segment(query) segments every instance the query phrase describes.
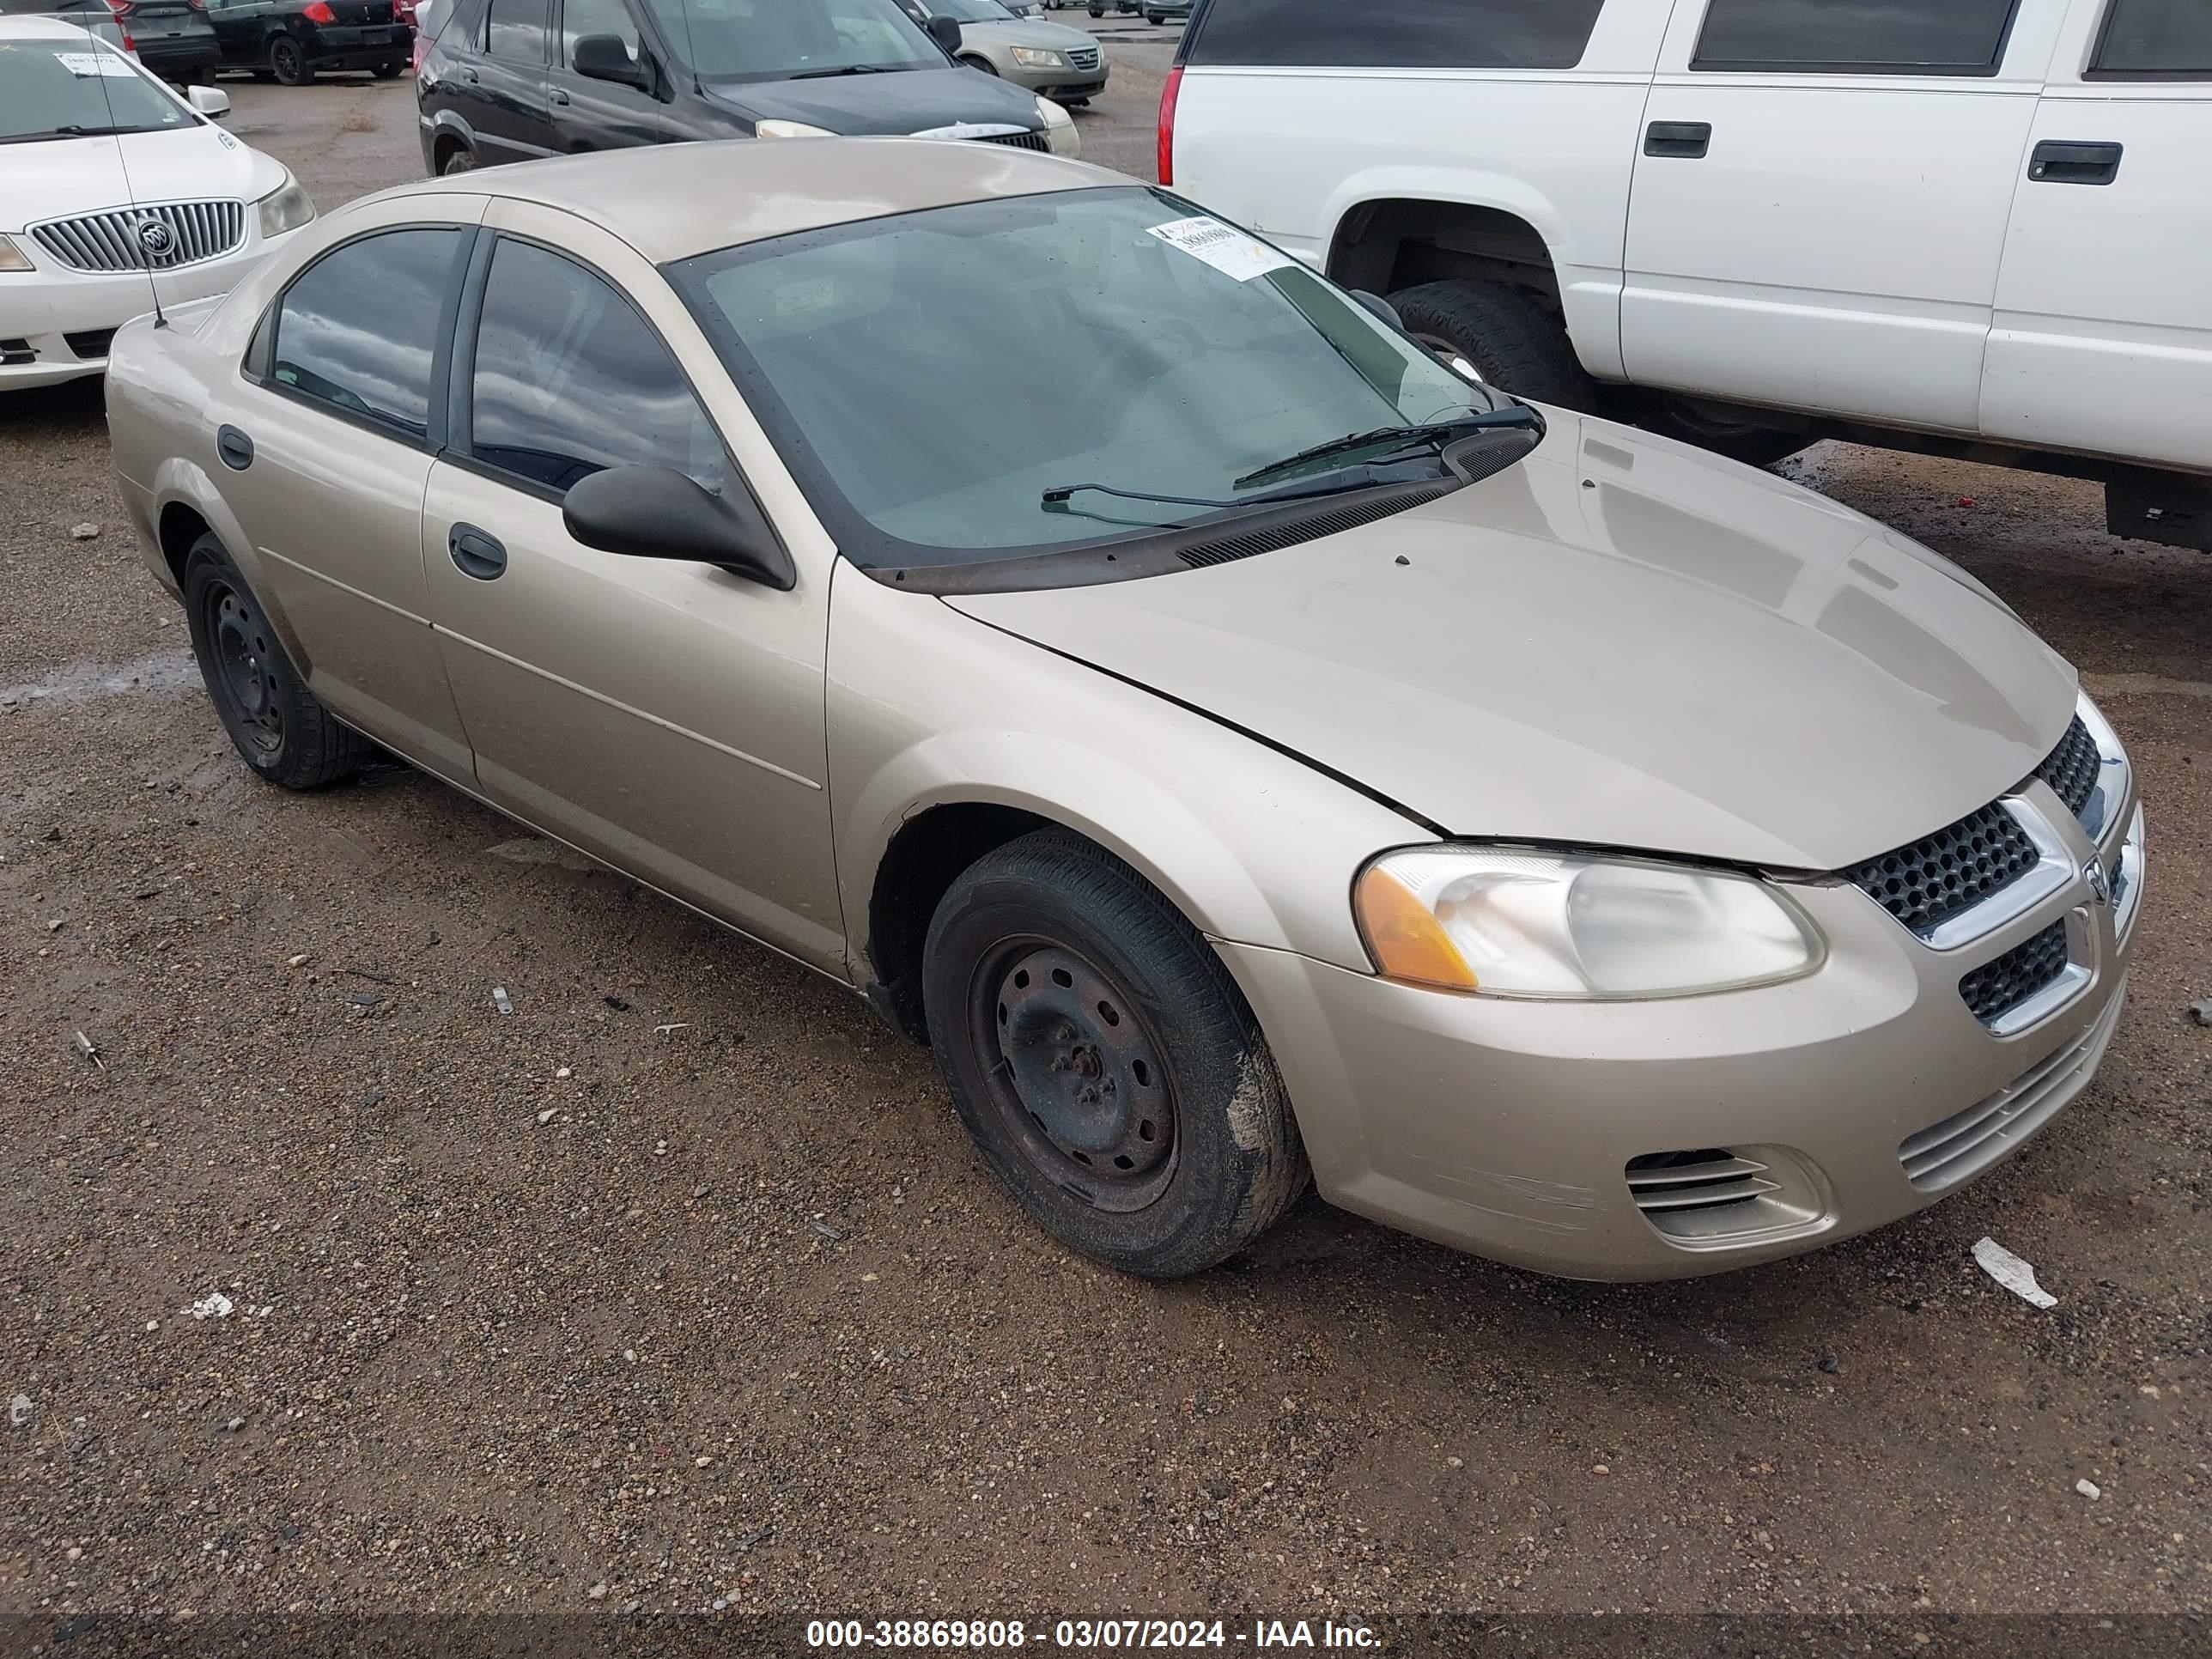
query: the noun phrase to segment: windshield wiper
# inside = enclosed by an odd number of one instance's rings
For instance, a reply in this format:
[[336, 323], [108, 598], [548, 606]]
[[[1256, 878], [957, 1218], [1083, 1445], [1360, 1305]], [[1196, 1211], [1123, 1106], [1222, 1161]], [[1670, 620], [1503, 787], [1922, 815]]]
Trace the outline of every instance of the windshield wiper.
[[1233, 481], [1233, 487], [1240, 489], [1262, 483], [1306, 464], [1365, 448], [1386, 445], [1405, 447], [1425, 443], [1439, 449], [1456, 439], [1478, 431], [1497, 429], [1533, 429], [1541, 425], [1540, 416], [1529, 406], [1517, 404], [1441, 422], [1389, 426], [1333, 439], [1280, 459]]
[[1095, 483], [1083, 483], [1053, 487], [1043, 491], [1039, 504], [1043, 511], [1063, 513], [1075, 511], [1069, 504], [1075, 493], [1098, 493], [1123, 499], [1230, 510], [1271, 505], [1346, 493], [1387, 481], [1364, 477], [1300, 489], [1289, 489], [1229, 500], [1190, 497], [1141, 490], [1130, 490]]
[[108, 136], [146, 131], [150, 129], [111, 125], [88, 125], [73, 124], [58, 126], [45, 131], [15, 134], [0, 138], [0, 143], [11, 143], [48, 141], [54, 138]]
[[784, 78], [793, 80], [814, 78], [826, 78], [866, 74], [896, 72], [886, 66], [867, 64], [858, 64], [840, 67], [800, 71]]

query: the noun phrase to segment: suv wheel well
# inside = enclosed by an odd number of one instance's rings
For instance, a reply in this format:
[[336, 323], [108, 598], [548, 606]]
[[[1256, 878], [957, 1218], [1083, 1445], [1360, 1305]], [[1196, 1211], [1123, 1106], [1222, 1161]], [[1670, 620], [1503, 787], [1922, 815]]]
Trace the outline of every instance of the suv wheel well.
[[921, 962], [930, 924], [943, 896], [965, 868], [994, 849], [1050, 823], [1050, 820], [1019, 809], [982, 803], [960, 803], [936, 806], [907, 821], [894, 836], [878, 868], [869, 903], [867, 955], [872, 969], [872, 1001], [908, 1037], [925, 1045], [928, 1039], [921, 990]]
[[170, 573], [181, 586], [185, 561], [191, 549], [200, 538], [210, 533], [211, 526], [193, 509], [180, 503], [172, 503], [162, 510], [158, 525], [159, 544]]
[[1348, 212], [1339, 226], [1328, 256], [1328, 275], [1344, 285], [1385, 295], [1425, 283], [1456, 279], [1500, 281], [1529, 290], [1554, 313], [1559, 308], [1559, 283], [1550, 252], [1540, 234], [1524, 219], [1499, 209], [1413, 199], [1386, 199], [1365, 203]]

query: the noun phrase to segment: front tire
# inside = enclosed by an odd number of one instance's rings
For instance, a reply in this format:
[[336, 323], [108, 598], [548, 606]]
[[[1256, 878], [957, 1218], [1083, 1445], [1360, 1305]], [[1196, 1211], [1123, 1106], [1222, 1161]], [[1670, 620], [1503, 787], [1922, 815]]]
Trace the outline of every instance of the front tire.
[[996, 76], [998, 72], [988, 60], [979, 57], [969, 56], [959, 58], [960, 63], [965, 66]]
[[374, 78], [380, 80], [390, 80], [398, 76], [405, 66], [404, 61], [393, 60], [374, 65], [372, 73]]
[[279, 33], [272, 37], [267, 47], [270, 72], [279, 84], [289, 87], [304, 86], [314, 80], [315, 71], [301, 44], [290, 35]]
[[1523, 398], [1584, 411], [1593, 410], [1598, 399], [1595, 385], [1583, 368], [1560, 322], [1526, 290], [1498, 283], [1453, 279], [1408, 288], [1389, 296], [1408, 332], [1433, 349], [1464, 357], [1489, 384]]
[[1647, 422], [1656, 431], [1753, 467], [1765, 468], [1802, 450], [1814, 440], [1810, 434], [1734, 420], [1681, 398], [1669, 398], [1663, 400], [1658, 417]]
[[445, 155], [440, 162], [439, 172], [441, 176], [452, 176], [473, 171], [477, 164], [472, 151], [463, 146], [456, 145]]
[[938, 908], [924, 948], [923, 990], [932, 1042], [960, 1117], [994, 1175], [1036, 1222], [1068, 1247], [1128, 1273], [1166, 1279], [1204, 1271], [1244, 1248], [1272, 1225], [1306, 1188], [1310, 1172], [1282, 1081], [1256, 1020], [1218, 957], [1165, 898], [1122, 861], [1073, 832], [1046, 829], [989, 853], [957, 878]]
[[339, 723], [310, 691], [288, 657], [257, 599], [217, 538], [210, 533], [200, 538], [187, 553], [182, 583], [191, 642], [209, 695], [228, 735], [248, 767], [264, 780], [291, 790], [320, 788], [357, 773], [374, 751], [368, 740]]

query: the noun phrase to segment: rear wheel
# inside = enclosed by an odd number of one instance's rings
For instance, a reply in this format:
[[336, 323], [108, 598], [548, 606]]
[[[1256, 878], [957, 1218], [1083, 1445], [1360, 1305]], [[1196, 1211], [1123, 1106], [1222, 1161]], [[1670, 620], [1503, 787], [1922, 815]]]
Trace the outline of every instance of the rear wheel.
[[1731, 418], [1716, 410], [1680, 398], [1668, 398], [1658, 417], [1648, 422], [1655, 430], [1753, 466], [1766, 467], [1806, 447], [1813, 441], [1811, 435]]
[[447, 176], [467, 173], [473, 170], [477, 164], [473, 152], [463, 145], [456, 144], [447, 149], [440, 161], [438, 169], [441, 175]]
[[292, 789], [314, 789], [354, 775], [375, 751], [368, 740], [340, 724], [307, 688], [246, 583], [215, 535], [201, 537], [187, 553], [182, 583], [192, 646], [211, 700], [229, 737], [249, 768], [269, 781]]
[[935, 913], [924, 951], [923, 986], [931, 1039], [961, 1119], [995, 1175], [1032, 1218], [1064, 1244], [1127, 1273], [1164, 1279], [1200, 1272], [1230, 1256], [1264, 1232], [1304, 1191], [1310, 1172], [1283, 1085], [1258, 1024], [1218, 957], [1167, 900], [1127, 865], [1079, 835], [1048, 829], [990, 853], [957, 879]]
[[1500, 283], [1452, 279], [1402, 289], [1389, 297], [1409, 333], [1444, 355], [1464, 357], [1488, 384], [1534, 400], [1588, 411], [1595, 406], [1597, 389], [1582, 366], [1560, 322], [1526, 290]]
[[279, 84], [294, 87], [307, 84], [314, 78], [315, 71], [300, 42], [289, 34], [281, 33], [271, 37], [267, 48], [270, 71]]
[[375, 79], [385, 80], [396, 78], [406, 65], [403, 60], [392, 60], [375, 65], [372, 72]]

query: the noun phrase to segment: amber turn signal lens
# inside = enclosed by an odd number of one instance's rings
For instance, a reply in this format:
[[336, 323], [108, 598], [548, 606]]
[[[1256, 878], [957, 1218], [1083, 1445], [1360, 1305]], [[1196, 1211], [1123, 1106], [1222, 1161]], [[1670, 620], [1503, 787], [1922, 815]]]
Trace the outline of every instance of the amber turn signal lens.
[[1381, 974], [1398, 981], [1470, 992], [1479, 988], [1476, 978], [1435, 915], [1402, 882], [1381, 866], [1370, 866], [1360, 878], [1356, 889], [1356, 910], [1365, 941]]

